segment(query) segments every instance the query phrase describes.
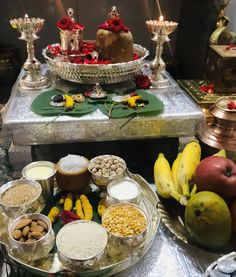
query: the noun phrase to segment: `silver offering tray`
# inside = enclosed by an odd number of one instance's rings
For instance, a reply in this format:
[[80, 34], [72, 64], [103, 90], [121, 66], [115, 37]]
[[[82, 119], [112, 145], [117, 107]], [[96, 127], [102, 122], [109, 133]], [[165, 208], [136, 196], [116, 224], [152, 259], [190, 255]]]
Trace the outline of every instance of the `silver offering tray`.
[[14, 256], [11, 251], [8, 240], [7, 231], [8, 225], [12, 220], [2, 212], [0, 214], [0, 247], [7, 257], [6, 258], [21, 268], [33, 274], [36, 274], [47, 277], [51, 274], [61, 273], [65, 275], [67, 271], [74, 276], [78, 273], [78, 276], [99, 276], [108, 277], [120, 272], [128, 268], [138, 262], [144, 256], [151, 246], [153, 242], [160, 224], [160, 214], [157, 210], [157, 206], [158, 200], [157, 196], [145, 179], [143, 179], [140, 175], [128, 173], [128, 176], [138, 182], [141, 188], [141, 197], [139, 205], [145, 212], [148, 218], [149, 222], [147, 229], [147, 234], [145, 239], [140, 246], [133, 248], [133, 246], [126, 247], [122, 247], [111, 241], [108, 244], [107, 249], [108, 247], [107, 253], [98, 266], [94, 268], [78, 272], [70, 272], [70, 268], [67, 268], [62, 265], [59, 260], [56, 252], [52, 253], [47, 257], [33, 262], [26, 262]]
[[[80, 64], [72, 63], [68, 61], [64, 61], [61, 56], [52, 55], [47, 48], [43, 49], [42, 54], [46, 60], [50, 70], [61, 78], [70, 81], [79, 83], [90, 84], [100, 83], [101, 84], [106, 84], [122, 82], [132, 79], [134, 76], [140, 72], [145, 60], [149, 54], [149, 51], [145, 48], [137, 44], [134, 44], [134, 53], [138, 55], [141, 58], [127, 62], [111, 64]], [[53, 47], [60, 46], [57, 42], [56, 44], [52, 44]]]

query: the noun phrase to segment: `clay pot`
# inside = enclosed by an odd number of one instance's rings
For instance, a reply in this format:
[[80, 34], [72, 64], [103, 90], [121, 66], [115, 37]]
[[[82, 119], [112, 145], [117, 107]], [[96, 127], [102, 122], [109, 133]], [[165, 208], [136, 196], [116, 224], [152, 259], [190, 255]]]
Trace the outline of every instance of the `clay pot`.
[[90, 179], [90, 175], [87, 166], [81, 169], [77, 172], [68, 172], [63, 170], [60, 166], [60, 162], [59, 161], [56, 165], [57, 171], [56, 175], [56, 179], [58, 187], [67, 192], [72, 192], [83, 193], [89, 185]]

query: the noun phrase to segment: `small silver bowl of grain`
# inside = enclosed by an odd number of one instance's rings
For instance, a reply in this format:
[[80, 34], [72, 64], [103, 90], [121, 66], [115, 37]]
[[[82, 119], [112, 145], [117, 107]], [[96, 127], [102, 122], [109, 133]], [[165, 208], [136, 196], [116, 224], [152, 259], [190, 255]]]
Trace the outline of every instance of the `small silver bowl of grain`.
[[103, 226], [93, 221], [83, 220], [77, 220], [65, 225], [66, 226], [62, 227], [56, 237], [56, 242], [58, 257], [60, 261], [65, 267], [69, 268], [74, 271], [89, 269], [94, 267], [99, 264], [104, 256], [108, 240], [108, 236], [106, 231]]
[[127, 169], [126, 162], [121, 158], [117, 156], [113, 155], [105, 154], [107, 155], [101, 155], [94, 158], [90, 160], [88, 165], [88, 169], [91, 175], [93, 181], [97, 186], [105, 189], [106, 190], [107, 185], [112, 181], [124, 177], [126, 174]]
[[51, 222], [48, 217], [42, 214], [34, 213], [23, 215], [14, 220], [10, 225], [8, 229], [9, 241], [10, 250], [13, 255], [18, 258], [24, 261], [33, 261], [41, 259], [46, 257], [54, 246], [55, 236], [52, 227]]
[[111, 205], [117, 203], [130, 203], [137, 204], [137, 206], [140, 202], [141, 194], [141, 188], [139, 184], [134, 180], [126, 176], [126, 177], [110, 182], [107, 187], [107, 191], [108, 195], [107, 200], [108, 204]]
[[26, 213], [34, 213], [39, 209], [40, 205], [40, 198], [42, 190], [41, 185], [37, 182], [32, 180], [22, 179], [11, 181], [7, 183], [0, 187], [0, 205], [7, 216], [15, 218]]
[[106, 209], [102, 217], [102, 224], [108, 233], [111, 240], [120, 246], [124, 245], [131, 247], [137, 247], [141, 245], [144, 241], [147, 233], [148, 219], [145, 213], [141, 208], [134, 204], [130, 203], [118, 203], [113, 205], [112, 205]]

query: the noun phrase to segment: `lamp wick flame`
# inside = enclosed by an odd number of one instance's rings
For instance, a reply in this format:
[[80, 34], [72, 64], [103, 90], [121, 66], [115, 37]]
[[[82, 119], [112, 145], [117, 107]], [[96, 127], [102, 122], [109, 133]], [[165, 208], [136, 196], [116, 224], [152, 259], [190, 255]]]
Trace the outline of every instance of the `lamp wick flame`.
[[159, 19], [159, 21], [163, 22], [164, 20], [164, 18], [162, 14]]

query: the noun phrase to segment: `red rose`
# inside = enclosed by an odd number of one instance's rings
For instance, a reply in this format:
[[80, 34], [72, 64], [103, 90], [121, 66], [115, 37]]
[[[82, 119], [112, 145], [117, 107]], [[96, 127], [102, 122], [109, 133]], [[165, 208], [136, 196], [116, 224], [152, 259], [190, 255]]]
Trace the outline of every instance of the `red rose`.
[[110, 31], [114, 32], [118, 32], [123, 30], [123, 21], [121, 19], [117, 18], [113, 18], [107, 21], [109, 28]]
[[69, 18], [71, 17], [64, 17], [56, 23], [56, 25], [59, 29], [64, 30], [72, 30], [74, 28], [75, 24], [76, 23]]
[[151, 84], [151, 82], [148, 76], [144, 75], [137, 75], [135, 78], [136, 88], [141, 89], [146, 89], [150, 88]]
[[83, 24], [75, 23], [73, 29], [84, 29], [84, 25]]
[[123, 20], [122, 20], [118, 18], [112, 18], [108, 20], [103, 24], [99, 25], [99, 27], [98, 28], [106, 30], [109, 30], [116, 33], [116, 32], [123, 31], [127, 32], [129, 31], [128, 27], [124, 25]]
[[214, 84], [209, 84], [207, 85], [202, 85], [200, 86], [200, 90], [203, 92], [210, 93], [208, 94], [214, 93], [215, 89], [215, 88]]
[[227, 108], [230, 110], [232, 110], [236, 109], [236, 102], [230, 101], [232, 102], [228, 102], [227, 104]]

